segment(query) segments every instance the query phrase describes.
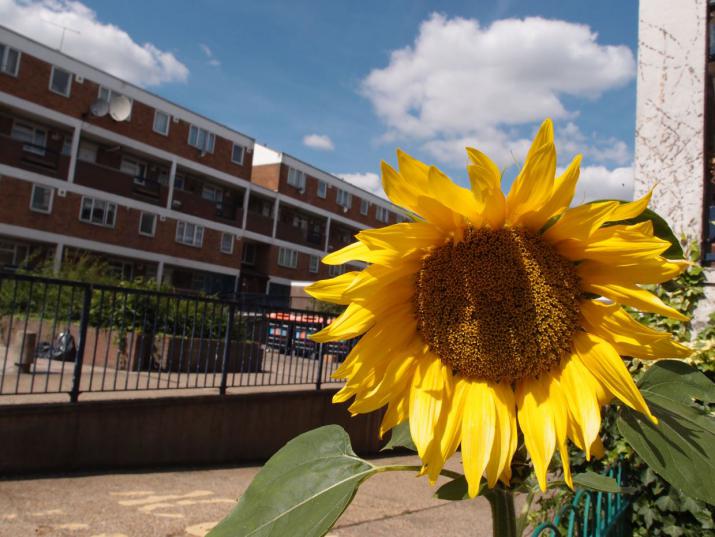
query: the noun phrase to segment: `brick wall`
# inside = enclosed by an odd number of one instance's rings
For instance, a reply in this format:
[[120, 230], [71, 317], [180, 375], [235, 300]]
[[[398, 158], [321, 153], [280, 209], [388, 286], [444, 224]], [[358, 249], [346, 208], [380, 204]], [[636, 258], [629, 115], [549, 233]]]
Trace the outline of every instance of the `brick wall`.
[[55, 191], [52, 214], [44, 214], [31, 211], [29, 207], [32, 183], [8, 177], [1, 177], [0, 183], [3, 199], [0, 205], [0, 222], [50, 232], [141, 250], [153, 253], [214, 264], [235, 269], [239, 268], [241, 251], [240, 244], [235, 245], [233, 255], [220, 252], [221, 231], [205, 229], [202, 249], [177, 243], [175, 239], [176, 227], [176, 220], [168, 218], [163, 222], [157, 217], [155, 237], [147, 237], [138, 234], [141, 210], [118, 205], [115, 228], [109, 228], [86, 223], [79, 220], [81, 196], [70, 192], [64, 197], [59, 197]]

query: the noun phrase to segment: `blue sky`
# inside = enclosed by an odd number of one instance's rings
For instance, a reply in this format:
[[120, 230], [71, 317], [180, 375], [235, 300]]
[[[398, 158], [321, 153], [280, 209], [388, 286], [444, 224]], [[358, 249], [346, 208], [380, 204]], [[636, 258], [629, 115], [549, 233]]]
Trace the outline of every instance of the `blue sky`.
[[635, 116], [635, 61], [637, 41], [637, 3], [611, 0], [566, 2], [553, 0], [391, 1], [245, 1], [211, 0], [200, 2], [149, 0], [141, 2], [43, 0], [39, 2], [0, 1], [0, 21], [15, 29], [57, 47], [60, 31], [46, 21], [68, 25], [82, 32], [66, 34], [64, 51], [135, 82], [160, 95], [248, 134], [262, 143], [291, 154], [329, 172], [343, 174], [364, 187], [376, 189], [380, 160], [394, 161], [394, 149], [399, 146], [426, 162], [436, 164], [459, 182], [465, 182], [463, 147], [467, 142], [485, 150], [503, 167], [520, 160], [541, 118], [554, 115], [562, 165], [576, 152], [584, 152], [583, 197], [630, 196]]

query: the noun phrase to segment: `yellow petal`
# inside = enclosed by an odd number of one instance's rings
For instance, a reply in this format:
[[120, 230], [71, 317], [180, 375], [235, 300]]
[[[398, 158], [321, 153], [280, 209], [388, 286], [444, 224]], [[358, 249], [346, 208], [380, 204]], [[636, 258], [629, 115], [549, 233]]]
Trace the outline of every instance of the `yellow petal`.
[[359, 273], [358, 277], [353, 279], [351, 283], [344, 290], [341, 297], [348, 300], [363, 300], [383, 291], [393, 285], [397, 282], [401, 282], [413, 285], [415, 273], [419, 270], [421, 263], [420, 259], [405, 260], [395, 266], [371, 265]]
[[348, 304], [351, 299], [342, 297], [344, 292], [354, 281], [361, 273], [356, 271], [351, 271], [330, 279], [322, 280], [316, 282], [306, 287], [305, 292], [314, 298], [322, 301], [340, 304]]
[[579, 241], [583, 241], [587, 239], [604, 223], [609, 219], [610, 215], [618, 206], [618, 202], [613, 201], [609, 202], [590, 203], [566, 210], [563, 214], [543, 235], [544, 239], [553, 244], [569, 239]]
[[594, 386], [597, 381], [580, 360], [569, 356], [565, 361], [559, 377], [559, 383], [562, 389], [569, 411], [572, 416], [575, 431], [582, 447], [586, 452], [586, 458], [590, 459], [590, 446], [598, 435], [601, 421], [600, 407]]
[[584, 328], [588, 331], [602, 338], [612, 345], [619, 354], [644, 359], [675, 358], [684, 358], [692, 354], [692, 350], [672, 340], [672, 335], [668, 332], [655, 330], [636, 321], [617, 304], [605, 304], [601, 301], [582, 301], [580, 307]]
[[499, 229], [504, 225], [506, 202], [505, 197], [501, 190], [501, 173], [495, 163], [484, 154], [474, 148], [467, 148], [467, 152], [472, 163], [467, 168], [473, 195], [483, 215], [484, 223], [493, 229]]
[[556, 446], [557, 438], [557, 425], [554, 414], [551, 383], [555, 381], [551, 375], [547, 374], [537, 379], [526, 378], [517, 385], [516, 396], [519, 426], [523, 432], [525, 444], [531, 458], [534, 467], [534, 471], [542, 491], [546, 491], [546, 474]]
[[633, 285], [638, 283], [645, 284], [653, 284], [665, 282], [678, 276], [690, 265], [686, 262], [674, 261], [668, 261], [661, 257], [653, 257], [645, 259], [638, 263], [631, 263], [623, 265], [617, 265], [602, 263], [593, 260], [587, 259], [578, 264], [576, 270], [581, 279], [590, 283], [607, 284]]
[[361, 334], [370, 328], [374, 324], [375, 318], [375, 314], [367, 308], [355, 303], [351, 303], [344, 312], [325, 328], [309, 337], [314, 341], [319, 342], [337, 341], [343, 339], [350, 339]]
[[349, 411], [354, 414], [372, 412], [387, 404], [395, 392], [403, 390], [412, 379], [413, 373], [421, 354], [417, 353], [413, 346], [398, 354], [393, 353], [384, 372], [381, 376], [378, 383], [369, 391], [358, 396], [353, 404], [349, 407]]
[[426, 460], [430, 461], [427, 467], [427, 472], [430, 482], [435, 483], [445, 463], [455, 452], [461, 440], [462, 420], [464, 404], [468, 385], [468, 381], [462, 378], [458, 379], [451, 376], [449, 378], [453, 385], [447, 392], [445, 403], [447, 409], [441, 413], [432, 441], [427, 449]]
[[535, 230], [541, 229], [548, 220], [561, 214], [568, 209], [570, 203], [574, 195], [576, 186], [580, 172], [581, 155], [577, 155], [572, 161], [563, 174], [554, 181], [551, 197], [545, 205], [536, 211], [524, 215], [521, 219], [522, 223], [530, 229]]
[[656, 296], [648, 291], [634, 286], [608, 285], [593, 284], [588, 282], [582, 282], [581, 287], [583, 291], [592, 293], [603, 296], [621, 304], [630, 306], [645, 312], [658, 313], [662, 315], [684, 321], [689, 321], [688, 317], [682, 314], [673, 308], [669, 307]]
[[464, 403], [462, 427], [462, 448], [463, 464], [468, 485], [468, 493], [470, 497], [475, 497], [479, 491], [480, 481], [486, 469], [492, 449], [495, 436], [495, 426], [496, 414], [493, 392], [485, 382], [469, 380]]
[[429, 172], [429, 181], [432, 192], [437, 193], [440, 202], [454, 212], [462, 216], [468, 220], [476, 227], [481, 225], [482, 217], [480, 209], [471, 191], [457, 185], [436, 167], [430, 167]]
[[421, 249], [442, 244], [445, 239], [444, 233], [427, 222], [417, 222], [413, 223], [400, 223], [380, 228], [360, 231], [356, 238], [370, 248], [379, 250], [383, 249], [392, 250], [404, 255], [415, 249]]
[[522, 216], [531, 212], [540, 210], [548, 201], [552, 195], [556, 165], [556, 151], [553, 143], [546, 143], [527, 158], [522, 170], [515, 180], [506, 199], [507, 209], [507, 222], [514, 225], [523, 224]]
[[624, 404], [648, 416], [656, 424], [658, 420], [653, 416], [641, 394], [635, 384], [623, 361], [610, 344], [594, 335], [579, 331], [574, 338], [574, 346], [576, 355], [596, 379], [603, 383], [609, 391], [621, 400]]
[[640, 215], [647, 207], [652, 196], [653, 188], [648, 193], [638, 200], [631, 202], [622, 204], [614, 210], [610, 217], [610, 221], [616, 222], [634, 218]]
[[505, 481], [507, 485], [510, 478], [512, 458], [517, 446], [516, 413], [516, 407], [513, 390], [510, 386], [504, 383], [495, 383], [488, 385], [493, 393], [493, 398], [495, 406], [495, 422], [496, 430], [493, 444], [486, 470], [488, 486], [493, 487], [498, 479], [507, 472]]
[[386, 432], [392, 429], [409, 418], [409, 410], [410, 388], [409, 386], [400, 392], [395, 394], [393, 398], [389, 403], [381, 423], [379, 433], [381, 439]]
[[442, 410], [446, 378], [451, 372], [440, 359], [433, 355], [429, 355], [418, 363], [414, 373], [410, 396], [410, 432], [420, 457], [424, 460], [427, 448], [431, 441]]
[[368, 263], [384, 264], [385, 265], [395, 262], [400, 258], [399, 253], [392, 250], [375, 250], [371, 249], [366, 245], [358, 241], [342, 248], [323, 257], [322, 262], [328, 265], [341, 265], [350, 261], [360, 261]]
[[[558, 252], [563, 256], [574, 261], [589, 259], [606, 264], [621, 265], [646, 261], [650, 258], [659, 258], [662, 253], [670, 247], [670, 242], [648, 235], [647, 228], [653, 225], [647, 221], [643, 227], [639, 224], [632, 226], [610, 226], [596, 231], [587, 239], [564, 240], [556, 245]], [[550, 228], [545, 235], [549, 234]]]

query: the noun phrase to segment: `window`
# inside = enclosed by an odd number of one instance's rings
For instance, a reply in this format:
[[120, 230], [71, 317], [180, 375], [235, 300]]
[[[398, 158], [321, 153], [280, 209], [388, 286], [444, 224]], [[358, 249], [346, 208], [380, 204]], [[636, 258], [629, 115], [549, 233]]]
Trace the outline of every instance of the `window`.
[[232, 254], [233, 253], [235, 238], [233, 234], [229, 233], [222, 233], [221, 237], [220, 248], [220, 252], [227, 254]]
[[288, 171], [288, 185], [293, 186], [299, 189], [303, 190], [305, 187], [305, 175], [303, 172], [289, 166]]
[[369, 204], [368, 200], [362, 199], [361, 198], [360, 210], [360, 214], [363, 215], [367, 215], [369, 210]]
[[298, 261], [298, 252], [294, 250], [286, 248], [280, 247], [279, 250], [278, 261], [278, 265], [283, 267], [292, 268], [296, 268]]
[[329, 268], [329, 276], [331, 277], [335, 277], [345, 273], [345, 266], [343, 265], [330, 265]]
[[0, 266], [11, 266], [16, 267], [21, 265], [28, 259], [29, 249], [27, 246], [17, 243], [0, 241]]
[[70, 96], [72, 80], [72, 74], [69, 72], [55, 66], [52, 67], [49, 89], [58, 94], [68, 97]]
[[162, 135], [167, 136], [169, 132], [169, 114], [166, 113], [159, 110], [155, 110], [153, 125], [153, 130], [158, 133]]
[[78, 156], [79, 160], [90, 162], [96, 162], [97, 159], [98, 147], [97, 145], [86, 141], [81, 141], [79, 147]]
[[114, 227], [116, 216], [116, 204], [95, 198], [83, 197], [81, 205], [80, 216], [81, 221], [107, 227]]
[[320, 259], [319, 257], [314, 255], [310, 255], [309, 270], [310, 273], [318, 273], [319, 271], [319, 267]]
[[33, 184], [31, 198], [30, 209], [34, 211], [49, 214], [52, 208], [53, 192], [51, 188], [46, 187], [35, 184]]
[[107, 260], [108, 271], [111, 276], [124, 281], [131, 281], [133, 278], [133, 271], [134, 267], [132, 262], [114, 259]]
[[307, 230], [308, 224], [308, 220], [303, 216], [296, 214], [294, 214], [292, 218], [292, 222], [291, 222], [293, 227], [302, 229], [303, 230]]
[[202, 152], [213, 153], [215, 141], [215, 135], [204, 129], [191, 125], [189, 135], [188, 144], [201, 150]]
[[231, 158], [232, 162], [240, 165], [243, 164], [244, 155], [245, 149], [243, 146], [237, 144], [233, 144], [232, 149]]
[[0, 72], [2, 72], [12, 76], [17, 76], [19, 68], [20, 58], [20, 52], [4, 44], [0, 44]]
[[11, 131], [11, 137], [16, 140], [24, 142], [23, 150], [27, 152], [36, 154], [41, 156], [45, 155], [47, 136], [47, 132], [43, 129], [39, 128], [27, 123], [15, 121]]
[[352, 199], [351, 194], [346, 191], [341, 189], [336, 189], [336, 200], [337, 204], [347, 209], [351, 208], [351, 203]]
[[129, 175], [135, 178], [135, 182], [142, 184], [145, 182], [143, 180], [146, 176], [147, 164], [128, 157], [122, 157], [120, 167], [120, 171]]
[[386, 223], [389, 221], [389, 213], [388, 209], [385, 208], [377, 205], [376, 210], [376, 219], [381, 222]]
[[328, 186], [326, 182], [318, 180], [318, 184], [317, 189], [317, 193], [318, 197], [325, 199], [327, 196], [327, 188]]
[[152, 213], [141, 212], [140, 216], [139, 225], [139, 234], [141, 235], [153, 237], [155, 235], [156, 225], [156, 215]]
[[256, 245], [253, 243], [245, 243], [243, 247], [242, 254], [242, 263], [248, 265], [254, 265], [255, 261], [256, 253]]
[[203, 186], [201, 195], [203, 199], [213, 202], [217, 203], [221, 203], [223, 199], [223, 190], [219, 187], [207, 184], [203, 185]]
[[201, 247], [203, 242], [204, 228], [203, 226], [181, 221], [177, 221], [176, 242], [190, 246]]
[[186, 180], [185, 176], [177, 174], [175, 176], [174, 185], [174, 189], [176, 190], [180, 190], [185, 191], [186, 189]]
[[72, 138], [68, 136], [65, 136], [63, 140], [63, 144], [61, 152], [63, 156], [70, 156], [72, 151]]

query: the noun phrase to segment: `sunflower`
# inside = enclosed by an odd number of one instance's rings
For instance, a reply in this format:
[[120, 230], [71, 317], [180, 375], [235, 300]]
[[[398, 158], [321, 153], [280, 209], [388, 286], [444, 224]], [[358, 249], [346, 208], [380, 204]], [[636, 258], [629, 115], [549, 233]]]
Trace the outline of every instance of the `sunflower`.
[[651, 220], [625, 225], [645, 210], [651, 194], [633, 202], [603, 201], [570, 208], [579, 174], [580, 155], [557, 177], [552, 123], [548, 120], [539, 128], [523, 166], [506, 196], [501, 192], [501, 172], [492, 160], [476, 149], [467, 148], [471, 190], [458, 186], [436, 168], [424, 164], [397, 150], [399, 172], [382, 163], [382, 184], [389, 199], [413, 215], [413, 221], [358, 232], [356, 242], [326, 256], [322, 261], [333, 266], [356, 260], [368, 266], [309, 286], [306, 290], [317, 299], [347, 306], [342, 314], [312, 338], [319, 343], [362, 336], [333, 377], [348, 379], [333, 401], [354, 400], [349, 408], [352, 414], [372, 412], [386, 405], [380, 435], [409, 418], [410, 432], [429, 479], [434, 483], [444, 464], [460, 447], [470, 496], [476, 495], [483, 475], [491, 488], [500, 480], [508, 487], [520, 429], [541, 489], [545, 491], [547, 469], [557, 447], [562, 459], [565, 481], [572, 487], [567, 448], [568, 439], [590, 456], [603, 453], [600, 441], [601, 407], [615, 398], [656, 422], [620, 355], [648, 359], [689, 356], [690, 350], [673, 341], [669, 334], [648, 328], [632, 318], [622, 306], [684, 320], [688, 319], [639, 285], [666, 281], [680, 274], [688, 264], [662, 257], [671, 244], [655, 236]]

